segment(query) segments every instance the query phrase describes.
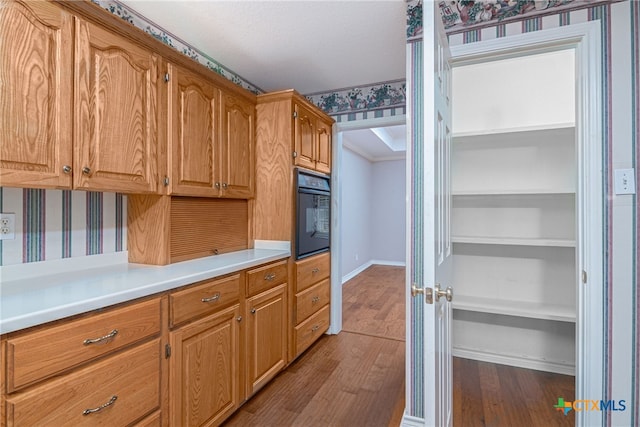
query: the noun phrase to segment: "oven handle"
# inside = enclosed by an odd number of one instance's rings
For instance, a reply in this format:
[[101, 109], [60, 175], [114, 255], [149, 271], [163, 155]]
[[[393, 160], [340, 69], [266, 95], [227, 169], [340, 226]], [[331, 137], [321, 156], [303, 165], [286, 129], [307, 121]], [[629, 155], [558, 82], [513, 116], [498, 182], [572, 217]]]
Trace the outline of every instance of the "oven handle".
[[330, 192], [319, 190], [303, 188], [299, 188], [297, 193], [308, 194], [321, 195], [330, 196]]

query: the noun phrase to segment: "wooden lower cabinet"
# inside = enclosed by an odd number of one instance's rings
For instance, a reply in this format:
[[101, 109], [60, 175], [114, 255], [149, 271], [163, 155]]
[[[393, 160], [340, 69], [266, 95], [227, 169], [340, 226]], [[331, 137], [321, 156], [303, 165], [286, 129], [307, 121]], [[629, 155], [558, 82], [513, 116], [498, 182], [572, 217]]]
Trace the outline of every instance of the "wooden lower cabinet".
[[290, 355], [292, 359], [298, 356], [303, 352], [328, 330], [330, 319], [330, 296], [331, 292], [330, 285], [330, 253], [326, 252], [321, 254], [306, 258], [295, 262], [294, 285], [292, 290], [293, 306], [292, 310], [293, 318], [292, 344], [290, 348]]
[[[279, 260], [250, 269], [199, 282], [147, 298], [1, 336], [0, 344], [0, 426], [79, 426], [90, 425], [125, 426], [217, 426], [232, 414], [241, 404], [278, 374], [288, 364], [289, 318], [289, 260]], [[311, 287], [299, 297], [310, 301], [311, 307], [320, 295], [325, 309], [312, 313], [298, 333], [297, 348], [307, 347], [325, 330], [329, 319], [326, 298], [328, 281]]]
[[215, 313], [175, 330], [170, 333], [171, 354], [169, 360], [169, 377], [170, 389], [169, 393], [171, 425], [184, 427], [191, 426], [211, 426], [218, 425], [240, 405], [240, 324], [242, 320], [239, 304], [231, 307]]
[[7, 426], [92, 426], [97, 425], [126, 426], [131, 424], [160, 408], [160, 381], [159, 368], [161, 339], [155, 339], [78, 370], [24, 391], [12, 394], [6, 400]]
[[282, 284], [248, 299], [247, 306], [247, 396], [251, 396], [262, 387], [283, 369], [287, 361], [287, 289], [286, 284]]

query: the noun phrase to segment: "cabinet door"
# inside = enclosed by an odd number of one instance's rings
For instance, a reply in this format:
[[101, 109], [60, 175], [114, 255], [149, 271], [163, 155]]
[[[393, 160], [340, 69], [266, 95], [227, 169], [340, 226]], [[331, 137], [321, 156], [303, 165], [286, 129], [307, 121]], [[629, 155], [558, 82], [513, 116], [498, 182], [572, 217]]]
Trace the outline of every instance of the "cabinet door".
[[255, 139], [254, 135], [255, 111], [255, 105], [224, 93], [222, 105], [222, 138], [220, 146], [220, 178], [222, 189], [222, 197], [249, 198], [254, 196], [254, 178], [255, 164], [254, 155]]
[[239, 304], [232, 307], [171, 332], [170, 337], [171, 347], [170, 368], [170, 403], [172, 420], [170, 424], [176, 426], [202, 426], [217, 425], [239, 406], [239, 384], [240, 332], [239, 320], [240, 316]]
[[180, 195], [203, 196], [218, 196], [220, 192], [220, 184], [216, 177], [217, 172], [216, 168], [218, 140], [218, 120], [219, 90], [201, 77], [184, 69], [169, 65], [170, 84], [168, 100], [169, 119], [168, 123], [170, 179], [170, 193]]
[[315, 169], [315, 156], [316, 144], [314, 124], [315, 124], [315, 116], [308, 110], [300, 105], [295, 105], [295, 134], [294, 149], [296, 153], [295, 161], [295, 165], [311, 169]]
[[317, 123], [317, 143], [316, 164], [315, 169], [320, 172], [327, 173], [331, 173], [331, 152], [332, 130], [331, 126], [323, 122], [319, 121]]
[[157, 81], [159, 57], [133, 43], [89, 22], [77, 20], [76, 33], [75, 153], [74, 186], [81, 189], [104, 190], [126, 192], [149, 193], [157, 191], [157, 161], [156, 157], [157, 135]]
[[4, 186], [24, 186], [70, 188], [72, 184], [71, 171], [63, 172], [65, 166], [72, 167], [72, 133], [71, 106], [73, 90], [73, 17], [50, 2], [1, 2], [0, 7], [0, 50], [4, 58], [0, 63], [0, 162], [0, 180]]
[[247, 396], [252, 395], [283, 369], [286, 363], [287, 340], [286, 315], [287, 311], [286, 296], [286, 284], [282, 284], [247, 300], [247, 318], [248, 326], [247, 337], [248, 373]]

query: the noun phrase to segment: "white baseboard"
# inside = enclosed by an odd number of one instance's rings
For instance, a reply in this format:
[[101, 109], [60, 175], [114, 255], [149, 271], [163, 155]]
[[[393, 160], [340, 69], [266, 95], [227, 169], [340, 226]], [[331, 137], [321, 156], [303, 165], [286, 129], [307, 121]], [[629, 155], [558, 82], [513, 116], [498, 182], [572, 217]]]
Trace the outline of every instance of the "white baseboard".
[[401, 427], [424, 427], [424, 419], [408, 415], [407, 415], [405, 411], [401, 423]]
[[350, 280], [368, 268], [373, 265], [401, 266], [406, 266], [405, 262], [394, 261], [378, 260], [370, 260], [342, 277], [342, 284], [343, 284]]
[[458, 357], [486, 362], [537, 370], [575, 376], [575, 366], [560, 362], [556, 362], [547, 360], [531, 359], [510, 355], [491, 353], [471, 349], [453, 348], [452, 352], [453, 356]]
[[377, 260], [372, 260], [371, 263], [373, 265], [377, 265], [396, 266], [400, 266], [405, 267], [406, 263], [403, 261], [397, 261]]
[[372, 261], [368, 261], [342, 277], [342, 284], [343, 284], [350, 280], [365, 270], [372, 265], [373, 265]]

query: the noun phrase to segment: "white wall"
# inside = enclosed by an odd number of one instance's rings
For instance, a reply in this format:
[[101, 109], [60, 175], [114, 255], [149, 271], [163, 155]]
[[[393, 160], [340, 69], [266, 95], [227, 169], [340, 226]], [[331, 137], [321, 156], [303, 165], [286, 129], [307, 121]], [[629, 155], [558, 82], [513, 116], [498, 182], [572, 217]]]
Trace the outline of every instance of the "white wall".
[[344, 149], [342, 167], [342, 181], [341, 227], [342, 233], [341, 237], [342, 249], [342, 274], [347, 274], [366, 264], [371, 258], [371, 248], [372, 244], [371, 235], [371, 219], [370, 210], [372, 194], [372, 163], [348, 149]]
[[405, 264], [406, 244], [405, 228], [406, 220], [406, 197], [405, 160], [373, 162], [373, 184], [372, 207], [371, 211], [373, 232], [372, 233], [372, 259], [377, 262]]
[[343, 281], [349, 279], [373, 263], [394, 264], [404, 265], [405, 259], [405, 216], [406, 206], [405, 183], [405, 160], [371, 162], [345, 147], [343, 151], [342, 172], [342, 198], [341, 217], [342, 233], [341, 237], [342, 249], [342, 267]]

